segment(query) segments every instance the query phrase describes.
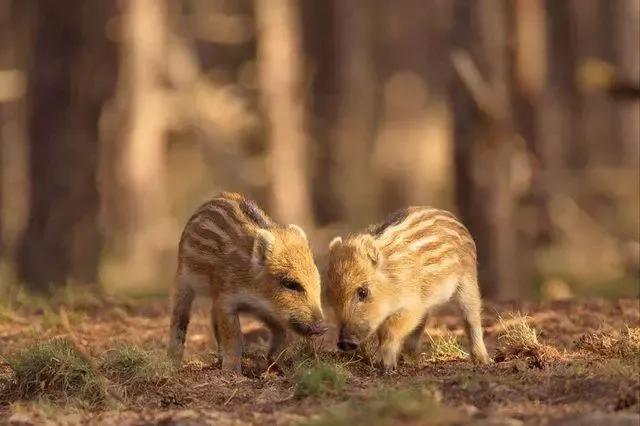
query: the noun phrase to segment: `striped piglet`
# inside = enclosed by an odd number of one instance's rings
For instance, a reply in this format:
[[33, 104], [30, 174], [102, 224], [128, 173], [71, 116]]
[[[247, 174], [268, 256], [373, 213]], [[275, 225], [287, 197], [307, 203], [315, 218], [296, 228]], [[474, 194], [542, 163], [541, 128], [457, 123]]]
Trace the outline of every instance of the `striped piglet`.
[[483, 340], [481, 321], [481, 300], [478, 286], [475, 243], [467, 229], [449, 212], [433, 208], [411, 207], [392, 214], [385, 223], [371, 227], [365, 232], [349, 236], [344, 239], [337, 237], [330, 243], [328, 271], [327, 295], [337, 317], [340, 328], [338, 347], [342, 350], [355, 350], [363, 340], [377, 332], [380, 346], [378, 353], [384, 371], [394, 370], [403, 345], [409, 352], [418, 353], [428, 311], [454, 297], [461, 309], [471, 346], [471, 354], [477, 363], [488, 363], [489, 359]]
[[280, 225], [271, 220], [257, 205], [238, 194], [224, 193], [203, 205], [188, 220], [180, 240], [170, 330], [169, 355], [176, 360], [181, 360], [195, 290], [199, 287], [208, 290], [213, 300], [211, 320], [221, 357], [222, 369], [241, 372], [242, 338], [238, 316], [239, 312], [250, 312], [263, 321], [272, 333], [269, 357], [272, 361], [283, 349], [287, 327], [306, 336], [321, 334], [327, 330], [322, 314], [320, 278], [304, 231], [296, 225]]

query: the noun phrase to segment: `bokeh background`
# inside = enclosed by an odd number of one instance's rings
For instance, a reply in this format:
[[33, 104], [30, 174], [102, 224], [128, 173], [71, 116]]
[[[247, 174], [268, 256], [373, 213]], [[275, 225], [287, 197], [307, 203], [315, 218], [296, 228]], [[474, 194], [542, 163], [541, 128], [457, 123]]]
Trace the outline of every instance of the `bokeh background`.
[[477, 241], [482, 290], [487, 298], [502, 299], [639, 296], [640, 259], [640, 0], [99, 0], [0, 0], [0, 279], [3, 285], [45, 291], [69, 284], [139, 295], [166, 294], [174, 273], [177, 242], [186, 219], [201, 202], [223, 190], [241, 192], [256, 200], [278, 221], [298, 223], [308, 230], [321, 269], [329, 239], [380, 220], [395, 210], [406, 205], [430, 205], [453, 210], [468, 225]]

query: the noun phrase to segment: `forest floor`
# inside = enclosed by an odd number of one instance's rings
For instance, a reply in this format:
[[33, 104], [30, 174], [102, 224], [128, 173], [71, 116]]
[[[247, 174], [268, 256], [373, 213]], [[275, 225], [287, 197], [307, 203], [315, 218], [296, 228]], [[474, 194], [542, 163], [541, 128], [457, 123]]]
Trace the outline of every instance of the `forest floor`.
[[275, 424], [354, 425], [437, 424], [517, 425], [521, 424], [612, 425], [639, 425], [640, 421], [640, 303], [639, 299], [610, 301], [596, 300], [522, 304], [517, 307], [487, 303], [484, 312], [486, 341], [494, 362], [487, 366], [474, 366], [466, 355], [461, 320], [454, 311], [446, 309], [429, 319], [422, 353], [416, 360], [404, 359], [396, 372], [382, 376], [363, 354], [342, 354], [335, 352], [335, 329], [320, 341], [297, 343], [280, 360], [278, 366], [269, 366], [263, 355], [269, 334], [252, 319], [242, 320], [246, 344], [242, 376], [220, 371], [214, 351], [205, 301], [198, 301], [189, 331], [185, 361], [178, 369], [172, 367], [163, 355], [168, 325], [168, 310], [165, 302], [142, 301], [114, 304], [108, 307], [18, 310], [0, 309], [0, 424], [113, 424], [124, 425], [157, 424]]

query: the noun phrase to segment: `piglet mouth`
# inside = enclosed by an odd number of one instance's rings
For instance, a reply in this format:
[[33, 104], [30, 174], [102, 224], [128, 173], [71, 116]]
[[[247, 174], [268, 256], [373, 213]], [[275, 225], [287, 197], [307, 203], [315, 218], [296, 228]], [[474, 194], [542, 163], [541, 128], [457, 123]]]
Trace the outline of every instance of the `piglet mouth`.
[[353, 333], [352, 333], [343, 325], [340, 330], [339, 337], [337, 344], [337, 347], [342, 351], [346, 352], [356, 350], [360, 345], [360, 343]]
[[290, 324], [292, 328], [295, 332], [304, 336], [317, 336], [322, 335], [327, 332], [328, 326], [322, 321], [314, 323], [307, 323], [292, 319], [290, 320]]
[[355, 340], [351, 339], [340, 339], [337, 344], [338, 348], [342, 351], [346, 352], [355, 350], [359, 347], [359, 343]]

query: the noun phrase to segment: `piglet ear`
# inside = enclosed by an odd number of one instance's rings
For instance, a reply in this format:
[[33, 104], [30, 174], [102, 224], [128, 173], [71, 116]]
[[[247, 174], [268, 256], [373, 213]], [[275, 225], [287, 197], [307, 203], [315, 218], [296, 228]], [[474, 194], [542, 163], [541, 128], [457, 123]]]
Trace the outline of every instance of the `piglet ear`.
[[364, 236], [362, 241], [365, 254], [366, 254], [373, 264], [377, 266], [381, 264], [382, 260], [382, 255], [379, 249], [376, 244], [375, 240], [372, 236], [368, 234]]
[[306, 234], [302, 228], [297, 225], [293, 224], [289, 224], [287, 228], [296, 232], [303, 238], [306, 240], [307, 240], [307, 238]]
[[333, 238], [329, 244], [329, 248], [330, 252], [332, 250], [339, 245], [342, 244], [342, 239], [340, 236], [336, 236], [338, 237]]
[[260, 266], [264, 266], [268, 263], [270, 256], [272, 252], [275, 239], [274, 235], [270, 231], [263, 229], [258, 229], [255, 237], [254, 242], [252, 253], [252, 263]]

